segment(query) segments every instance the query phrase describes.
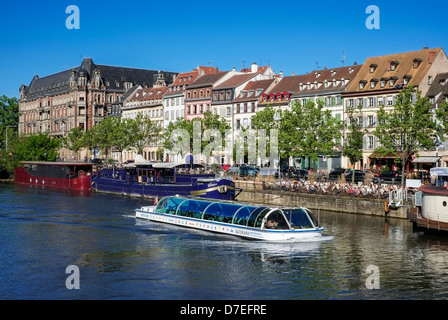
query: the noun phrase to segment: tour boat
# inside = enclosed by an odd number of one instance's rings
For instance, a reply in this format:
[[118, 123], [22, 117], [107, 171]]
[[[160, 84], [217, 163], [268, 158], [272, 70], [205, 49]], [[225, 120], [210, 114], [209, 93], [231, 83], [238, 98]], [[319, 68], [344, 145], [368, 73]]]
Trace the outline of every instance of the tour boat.
[[110, 193], [128, 196], [155, 198], [161, 198], [175, 195], [201, 197], [226, 200], [235, 200], [241, 189], [235, 187], [235, 183], [232, 179], [216, 178], [215, 174], [197, 173], [198, 165], [194, 169], [184, 164], [168, 163], [152, 163], [145, 160], [140, 156], [137, 156], [135, 162], [118, 169], [114, 168], [110, 169], [102, 169], [92, 176], [92, 189], [97, 192]]
[[431, 184], [428, 186], [421, 186], [415, 195], [414, 207], [408, 209], [407, 214], [408, 219], [413, 223], [415, 228], [422, 229], [444, 231], [448, 231], [448, 190], [445, 182], [448, 180], [448, 168], [442, 167], [438, 168], [433, 168], [430, 170], [431, 174]]
[[91, 191], [91, 177], [93, 165], [89, 163], [65, 162], [47, 162], [29, 161], [27, 162], [23, 162], [21, 166], [15, 169], [14, 174], [14, 181], [18, 184], [25, 184], [35, 186], [48, 187], [62, 189], [82, 191]]
[[196, 229], [245, 238], [259, 240], [284, 242], [305, 241], [314, 241], [322, 238], [323, 229], [311, 211], [306, 208], [279, 208], [228, 201], [171, 196], [161, 199], [156, 205], [143, 207], [136, 210], [136, 218]]

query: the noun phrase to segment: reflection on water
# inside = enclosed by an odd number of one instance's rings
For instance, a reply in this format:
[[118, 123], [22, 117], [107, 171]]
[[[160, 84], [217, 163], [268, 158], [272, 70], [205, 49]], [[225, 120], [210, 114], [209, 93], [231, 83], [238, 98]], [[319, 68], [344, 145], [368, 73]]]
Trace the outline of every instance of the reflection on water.
[[[409, 221], [320, 211], [320, 223], [325, 229], [323, 241], [285, 244], [243, 240], [238, 238], [134, 219], [134, 209], [149, 204], [147, 200], [96, 194], [88, 195], [8, 185], [0, 185], [0, 263], [1, 277], [0, 298], [7, 299], [270, 299], [443, 299], [448, 297], [448, 236], [432, 235], [413, 231]], [[75, 264], [81, 269], [81, 290], [70, 291], [65, 288], [65, 267]], [[365, 270], [371, 265], [377, 266], [380, 273], [380, 290], [369, 290], [366, 286], [368, 275]]]

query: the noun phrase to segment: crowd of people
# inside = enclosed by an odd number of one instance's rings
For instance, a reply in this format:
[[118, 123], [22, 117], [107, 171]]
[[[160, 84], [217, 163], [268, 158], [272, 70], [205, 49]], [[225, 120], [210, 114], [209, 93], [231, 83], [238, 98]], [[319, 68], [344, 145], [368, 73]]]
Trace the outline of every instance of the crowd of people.
[[388, 199], [390, 191], [401, 189], [401, 186], [393, 185], [379, 185], [374, 183], [358, 185], [358, 184], [334, 182], [314, 182], [306, 180], [296, 180], [283, 179], [269, 182], [262, 181], [263, 189], [266, 190], [288, 191], [309, 194], [331, 195], [348, 196], [367, 198], [371, 198]]

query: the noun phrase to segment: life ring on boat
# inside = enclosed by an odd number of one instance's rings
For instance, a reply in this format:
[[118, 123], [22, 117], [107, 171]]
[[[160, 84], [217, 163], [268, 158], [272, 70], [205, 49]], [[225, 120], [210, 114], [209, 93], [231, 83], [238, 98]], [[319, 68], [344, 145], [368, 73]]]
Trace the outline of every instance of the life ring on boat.
[[85, 172], [82, 170], [81, 169], [78, 173], [79, 176], [81, 177], [85, 175]]
[[227, 186], [225, 185], [221, 186], [219, 186], [218, 189], [219, 193], [223, 194], [227, 193], [228, 189], [227, 191]]

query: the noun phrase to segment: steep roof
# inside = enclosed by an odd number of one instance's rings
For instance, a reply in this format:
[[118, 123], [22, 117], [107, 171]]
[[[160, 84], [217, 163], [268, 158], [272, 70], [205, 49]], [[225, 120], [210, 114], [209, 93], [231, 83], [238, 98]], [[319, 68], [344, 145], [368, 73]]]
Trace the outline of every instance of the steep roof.
[[[32, 100], [42, 97], [64, 93], [70, 91], [70, 80], [73, 75], [76, 79], [81, 76], [85, 76], [89, 84], [93, 80], [95, 70], [99, 71], [103, 83], [108, 91], [112, 91], [125, 92], [124, 82], [131, 82], [135, 85], [139, 85], [151, 87], [156, 82], [159, 71], [131, 68], [119, 67], [103, 65], [96, 65], [91, 58], [86, 58], [80, 66], [40, 78], [36, 75], [28, 86], [23, 87], [24, 100]], [[170, 72], [164, 72], [166, 81], [169, 84], [173, 82], [173, 78], [178, 73]]]
[[194, 88], [204, 87], [207, 86], [211, 86], [217, 81], [227, 74], [227, 72], [221, 71], [216, 72], [218, 73], [212, 74], [206, 74], [199, 77], [189, 86], [189, 89]]
[[261, 95], [270, 87], [275, 80], [276, 79], [267, 79], [265, 80], [251, 81], [247, 83], [247, 84], [234, 101], [235, 102], [241, 102], [258, 100], [260, 96]]
[[247, 73], [243, 74], [238, 74], [226, 80], [222, 83], [215, 87], [214, 89], [221, 89], [234, 88], [239, 86], [243, 84], [258, 75], [258, 73]]
[[151, 88], [142, 88], [138, 90], [130, 97], [128, 101], [132, 102], [133, 101], [146, 101], [162, 99], [164, 94], [168, 89], [168, 87], [155, 87]]
[[444, 100], [448, 98], [448, 72], [444, 73], [441, 73], [436, 76], [427, 93], [426, 96], [430, 98], [436, 98], [438, 99], [433, 102], [439, 104], [443, 102]]
[[[403, 86], [405, 76], [409, 80], [408, 85], [412, 86], [416, 86], [420, 85], [432, 64], [434, 60], [443, 48], [427, 49], [422, 50], [400, 53], [374, 57], [367, 58], [361, 69], [358, 73], [356, 78], [352, 82], [346, 92], [365, 92], [383, 90], [399, 89]], [[383, 88], [378, 84], [372, 89], [370, 86], [371, 81], [377, 82], [381, 82], [382, 79], [387, 81], [391, 79], [396, 80], [392, 87], [389, 81]], [[362, 90], [360, 87], [360, 81], [366, 84]], [[417, 68], [414, 67], [414, 61], [419, 64]], [[373, 67], [373, 72], [370, 71]]]

